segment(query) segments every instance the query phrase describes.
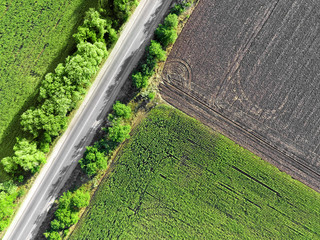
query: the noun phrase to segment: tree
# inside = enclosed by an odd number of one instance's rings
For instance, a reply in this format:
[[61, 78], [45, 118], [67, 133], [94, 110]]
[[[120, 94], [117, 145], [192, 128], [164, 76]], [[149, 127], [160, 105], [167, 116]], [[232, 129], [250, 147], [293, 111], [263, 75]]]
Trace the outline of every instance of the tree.
[[74, 37], [76, 42], [78, 43], [82, 43], [88, 41], [92, 43], [98, 42], [103, 42], [104, 40], [104, 35], [107, 31], [106, 28], [107, 24], [106, 20], [101, 18], [99, 12], [95, 10], [91, 7], [86, 13], [85, 19], [83, 25], [78, 27], [78, 31], [72, 36]]
[[79, 54], [75, 55], [67, 58], [66, 63], [65, 69], [67, 77], [71, 80], [73, 84], [79, 87], [85, 87], [89, 85], [89, 82], [92, 75], [96, 73], [97, 69], [97, 65], [93, 64], [91, 60], [90, 62], [86, 57]]
[[58, 136], [61, 130], [65, 127], [67, 122], [66, 120], [66, 116], [64, 115], [55, 115], [49, 112], [55, 111], [51, 108], [54, 108], [54, 106], [47, 104], [49, 105], [43, 105], [39, 108], [35, 109], [34, 110], [30, 109], [23, 113], [21, 117], [21, 125], [24, 131], [26, 131], [34, 135], [34, 137], [38, 137], [42, 132], [46, 132], [51, 136]]
[[116, 116], [118, 117], [122, 117], [126, 119], [129, 119], [131, 116], [131, 108], [129, 106], [125, 106], [127, 105], [120, 103], [122, 102], [117, 101], [113, 106], [113, 110], [114, 110]]
[[137, 0], [113, 0], [113, 12], [118, 20], [117, 23], [117, 27], [118, 27], [124, 23], [128, 18], [129, 17], [130, 11], [133, 6], [138, 4]]
[[105, 169], [107, 166], [107, 161], [105, 156], [104, 153], [99, 151], [96, 147], [92, 146], [88, 146], [84, 155], [84, 158], [80, 159], [80, 161], [79, 162], [81, 167], [84, 171], [86, 173], [90, 176], [91, 176], [97, 173], [97, 171], [101, 169]]
[[176, 28], [178, 24], [178, 16], [176, 14], [172, 14], [173, 13], [169, 14], [165, 19], [164, 22], [164, 26], [167, 28]]
[[148, 86], [149, 77], [145, 75], [144, 75], [140, 72], [138, 72], [132, 75], [132, 80], [135, 87], [139, 89], [143, 88]]
[[117, 142], [119, 143], [124, 141], [125, 140], [130, 138], [130, 136], [129, 134], [131, 130], [131, 126], [129, 125], [122, 125], [118, 122], [116, 122], [113, 126], [109, 128], [109, 137], [112, 141]]
[[4, 167], [4, 170], [9, 173], [14, 173], [20, 168], [25, 171], [30, 171], [34, 173], [35, 172], [39, 169], [40, 165], [40, 164], [44, 163], [46, 159], [44, 153], [37, 149], [36, 143], [30, 142], [28, 140], [24, 139], [17, 139], [17, 143], [15, 145], [13, 149], [14, 151], [14, 156], [12, 157], [7, 157], [3, 159], [1, 161]]
[[56, 219], [54, 219], [53, 221], [52, 219], [50, 226], [51, 224], [51, 229], [55, 231], [59, 231], [60, 229], [60, 221]]
[[148, 51], [149, 49], [149, 54], [153, 57], [158, 61], [165, 61], [166, 59], [166, 53], [162, 48], [161, 44], [154, 40], [151, 40], [151, 46], [150, 44]]
[[62, 239], [60, 235], [57, 231], [50, 231], [52, 232], [48, 232], [44, 233], [44, 236], [49, 240], [60, 240]]
[[80, 209], [89, 205], [90, 197], [90, 196], [89, 192], [84, 192], [80, 190], [75, 191], [73, 194], [71, 202], [71, 206], [76, 210], [80, 210]]
[[172, 28], [168, 28], [163, 25], [160, 24], [158, 28], [156, 29], [155, 33], [156, 37], [165, 49], [168, 45], [169, 45], [174, 43], [178, 37], [176, 29]]

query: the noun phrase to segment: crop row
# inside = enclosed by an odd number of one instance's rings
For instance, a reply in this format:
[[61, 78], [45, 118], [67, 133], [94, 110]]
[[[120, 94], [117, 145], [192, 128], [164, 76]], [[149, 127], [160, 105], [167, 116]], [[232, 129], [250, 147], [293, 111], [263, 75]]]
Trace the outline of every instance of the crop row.
[[319, 194], [281, 172], [274, 167], [222, 136], [213, 133], [200, 123], [169, 107], [161, 106], [154, 109], [139, 127], [119, 156], [115, 170], [97, 191], [91, 204], [90, 209], [71, 239], [111, 239], [115, 238], [132, 239], [167, 239], [171, 238], [192, 239], [224, 239], [231, 238], [242, 239], [246, 238], [259, 239], [299, 239], [306, 238], [315, 239], [320, 237], [320, 226], [318, 221], [320, 212], [318, 202], [320, 198]]

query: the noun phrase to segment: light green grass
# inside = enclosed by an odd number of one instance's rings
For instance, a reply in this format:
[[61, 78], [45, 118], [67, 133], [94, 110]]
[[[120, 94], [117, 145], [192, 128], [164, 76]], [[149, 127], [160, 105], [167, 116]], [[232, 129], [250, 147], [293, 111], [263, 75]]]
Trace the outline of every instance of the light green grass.
[[118, 156], [116, 167], [110, 177], [104, 181], [96, 193], [90, 205], [90, 210], [81, 221], [70, 239], [300, 239], [320, 239], [320, 194], [317, 193], [236, 144], [223, 136], [214, 133], [199, 122], [174, 109], [165, 106], [161, 106], [151, 111], [149, 115], [135, 131], [129, 142]]
[[34, 1], [6, 0], [0, 3], [0, 94], [0, 159], [11, 154], [16, 137], [25, 137], [20, 127], [20, 115], [30, 106], [34, 105], [36, 102], [35, 96], [37, 92], [39, 82], [47, 72], [52, 72], [59, 62], [63, 62], [65, 58], [75, 50], [75, 43], [71, 35], [76, 31], [77, 26], [83, 22], [84, 13], [91, 7], [97, 7], [99, 0], [88, 1], [84, 0], [42, 0]]

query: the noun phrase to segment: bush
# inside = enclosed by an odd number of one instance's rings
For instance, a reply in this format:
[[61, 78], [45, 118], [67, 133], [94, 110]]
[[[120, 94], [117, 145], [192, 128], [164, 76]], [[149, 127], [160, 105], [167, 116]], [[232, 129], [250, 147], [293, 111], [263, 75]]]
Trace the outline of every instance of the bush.
[[51, 231], [43, 234], [48, 239], [61, 239], [59, 232], [68, 228], [78, 222], [79, 218], [79, 212], [81, 208], [88, 206], [90, 198], [90, 194], [86, 191], [85, 193], [80, 190], [73, 192], [73, 193], [69, 191], [65, 192], [59, 199], [58, 208], [55, 213], [55, 219], [51, 221]]
[[148, 51], [150, 55], [151, 56], [159, 62], [160, 61], [165, 61], [166, 59], [166, 51], [163, 50], [161, 44], [158, 42], [154, 40], [151, 40], [151, 45], [149, 46]]
[[177, 34], [177, 30], [173, 28], [168, 28], [163, 25], [161, 25], [156, 29], [155, 34], [157, 39], [162, 45], [165, 48], [171, 44], [173, 44], [176, 40], [178, 36]]
[[154, 99], [155, 95], [155, 94], [156, 93], [152, 92], [148, 94], [148, 98], [151, 100]]
[[144, 75], [140, 72], [136, 72], [136, 73], [132, 75], [133, 84], [136, 88], [140, 89], [148, 86], [149, 77], [146, 75]]
[[127, 124], [128, 125], [123, 125], [118, 122], [115, 122], [113, 126], [109, 128], [109, 138], [114, 142], [120, 143], [121, 142], [125, 141], [125, 140], [130, 138], [130, 136], [129, 134], [131, 130], [131, 126]]
[[178, 16], [175, 14], [170, 14], [165, 18], [164, 22], [164, 26], [167, 28], [176, 28], [178, 25]]
[[31, 172], [33, 173], [37, 171], [40, 165], [40, 164], [44, 163], [46, 159], [44, 153], [38, 150], [36, 144], [37, 143], [30, 142], [26, 139], [17, 139], [17, 143], [15, 145], [13, 149], [14, 151], [14, 156], [10, 157], [3, 158], [1, 161], [3, 165], [6, 172], [14, 174], [18, 171], [22, 170], [26, 172]]
[[129, 119], [131, 116], [131, 109], [130, 107], [125, 105], [126, 104], [123, 104], [118, 101], [113, 105], [113, 109], [114, 111], [116, 116], [118, 117], [122, 117], [126, 119]]
[[170, 10], [170, 12], [173, 14], [179, 15], [183, 13], [186, 9], [186, 8], [190, 6], [193, 1], [188, 1], [187, 0], [183, 1], [181, 4], [177, 4], [172, 8]]
[[79, 162], [81, 167], [84, 171], [84, 172], [90, 176], [94, 175], [96, 174], [98, 170], [106, 169], [108, 163], [106, 158], [103, 152], [100, 152], [99, 149], [93, 146], [88, 146], [85, 153], [84, 152], [84, 156]]
[[107, 24], [106, 20], [101, 18], [99, 12], [91, 8], [86, 13], [85, 19], [83, 25], [78, 27], [78, 31], [72, 36], [74, 37], [76, 42], [78, 43], [89, 42], [94, 43], [100, 41], [100, 42], [104, 42], [104, 35], [107, 31], [106, 28]]

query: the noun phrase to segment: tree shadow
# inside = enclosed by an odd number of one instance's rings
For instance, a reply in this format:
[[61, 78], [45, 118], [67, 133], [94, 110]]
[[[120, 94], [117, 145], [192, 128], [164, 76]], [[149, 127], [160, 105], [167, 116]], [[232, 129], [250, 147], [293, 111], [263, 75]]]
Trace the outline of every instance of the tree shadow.
[[[9, 156], [13, 156], [13, 146], [15, 145], [17, 137], [22, 138], [27, 138], [31, 139], [33, 136], [23, 131], [20, 122], [21, 115], [27, 110], [31, 107], [34, 107], [38, 105], [37, 101], [40, 84], [45, 75], [54, 71], [56, 67], [59, 63], [63, 63], [68, 56], [74, 54], [76, 50], [76, 44], [72, 36], [76, 31], [79, 25], [82, 24], [85, 13], [90, 7], [96, 7], [99, 5], [99, 1], [84, 1], [74, 10], [73, 14], [79, 16], [77, 23], [70, 32], [69, 37], [70, 41], [62, 47], [59, 55], [51, 60], [43, 74], [39, 76], [39, 81], [35, 89], [34, 93], [29, 96], [25, 101], [25, 102], [20, 109], [14, 116], [10, 122], [8, 126], [4, 131], [2, 136], [0, 140], [0, 159]], [[3, 167], [0, 162], [0, 168], [4, 168]], [[31, 70], [32, 73], [37, 71]]]

